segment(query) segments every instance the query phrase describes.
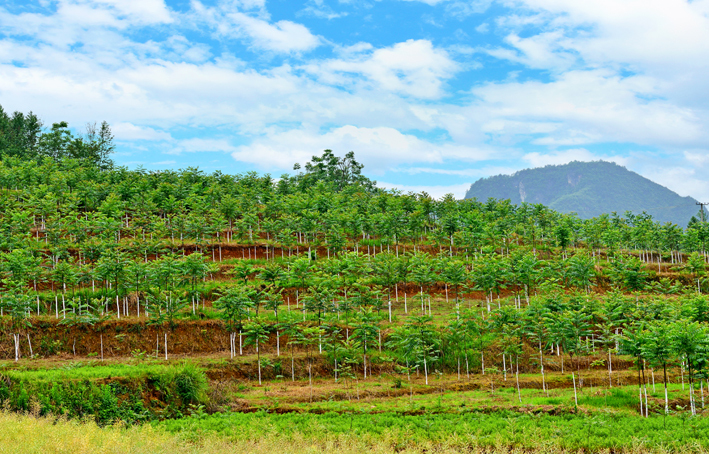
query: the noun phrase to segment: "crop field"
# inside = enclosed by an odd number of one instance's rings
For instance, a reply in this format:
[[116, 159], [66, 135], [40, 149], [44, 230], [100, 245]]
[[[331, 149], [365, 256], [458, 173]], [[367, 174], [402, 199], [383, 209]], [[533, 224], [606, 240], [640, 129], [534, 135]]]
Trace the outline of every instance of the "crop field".
[[30, 162], [8, 159], [0, 162], [0, 402], [0, 452], [82, 452], [393, 452], [703, 452], [709, 449], [709, 389], [709, 282], [706, 277], [708, 225], [698, 220], [685, 229], [630, 213], [583, 220], [537, 205], [431, 197], [380, 190], [364, 178], [347, 179], [330, 168], [273, 180], [269, 176], [208, 174], [195, 170], [150, 173], [123, 169], [97, 170], [73, 160]]

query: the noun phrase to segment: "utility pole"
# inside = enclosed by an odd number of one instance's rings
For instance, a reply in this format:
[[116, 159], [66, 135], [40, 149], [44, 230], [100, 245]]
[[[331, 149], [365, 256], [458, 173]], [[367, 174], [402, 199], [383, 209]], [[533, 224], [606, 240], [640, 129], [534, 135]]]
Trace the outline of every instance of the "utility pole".
[[702, 223], [704, 223], [706, 222], [705, 215], [704, 205], [709, 205], [709, 203], [695, 202], [697, 203], [695, 204], [700, 206], [700, 211]]

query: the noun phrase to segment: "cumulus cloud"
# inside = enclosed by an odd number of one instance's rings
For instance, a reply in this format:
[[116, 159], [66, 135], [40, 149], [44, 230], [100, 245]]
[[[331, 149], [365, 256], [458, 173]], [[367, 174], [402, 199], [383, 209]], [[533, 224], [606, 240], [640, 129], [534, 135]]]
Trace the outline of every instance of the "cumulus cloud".
[[381, 173], [393, 166], [403, 164], [411, 164], [419, 162], [440, 163], [447, 159], [458, 159], [473, 162], [482, 160], [490, 156], [489, 150], [450, 144], [435, 144], [408, 134], [404, 134], [393, 128], [386, 127], [366, 128], [349, 125], [340, 127], [322, 134], [315, 131], [301, 129], [284, 131], [279, 133], [274, 132], [248, 145], [240, 146], [232, 155], [236, 160], [262, 166], [284, 169], [289, 169], [294, 163], [307, 161], [314, 155], [319, 154], [325, 149], [330, 149], [341, 155], [352, 150], [356, 150], [357, 159], [364, 163], [369, 172]]
[[211, 26], [219, 36], [246, 39], [250, 41], [252, 47], [280, 53], [305, 52], [313, 49], [320, 45], [321, 40], [310, 32], [308, 28], [301, 24], [286, 20], [270, 22], [266, 14], [255, 15], [240, 10], [263, 6], [254, 4], [243, 5], [239, 4], [223, 3], [214, 7], [208, 7], [195, 0], [192, 4], [194, 13], [194, 18]]
[[609, 70], [580, 70], [566, 72], [555, 80], [547, 83], [536, 81], [497, 83], [474, 88], [473, 92], [479, 99], [479, 108], [491, 109], [498, 134], [502, 134], [509, 123], [513, 128], [509, 133], [518, 134], [519, 120], [532, 126], [537, 122], [545, 122], [546, 134], [534, 141], [538, 144], [555, 146], [605, 142], [632, 142], [641, 144], [677, 146], [705, 142], [707, 137], [703, 130], [702, 123], [691, 109], [679, 106], [661, 98], [647, 99], [649, 95], [657, 94], [658, 90], [654, 80], [643, 76], [622, 77]]
[[534, 152], [525, 154], [522, 159], [527, 162], [530, 167], [542, 167], [548, 165], [560, 165], [575, 161], [588, 162], [601, 160], [613, 162], [623, 166], [627, 165], [630, 160], [621, 156], [607, 156], [595, 154], [586, 149], [581, 148], [579, 149], [570, 149], [549, 153], [544, 153]]
[[377, 88], [419, 98], [434, 99], [443, 96], [443, 82], [452, 77], [459, 69], [459, 65], [451, 59], [445, 50], [435, 48], [429, 40], [410, 40], [385, 48], [373, 49], [367, 44], [345, 48], [341, 58], [329, 60], [304, 66], [306, 70], [315, 75], [324, 83], [344, 85], [356, 85], [360, 83], [360, 77], [364, 77], [372, 85]]
[[166, 132], [157, 130], [153, 128], [142, 126], [138, 126], [131, 123], [123, 122], [119, 122], [111, 125], [111, 129], [113, 134], [117, 140], [126, 141], [137, 140], [160, 141], [168, 141], [172, 139], [171, 135]]
[[404, 193], [418, 193], [425, 192], [434, 198], [439, 199], [448, 194], [453, 194], [458, 199], [462, 199], [467, 191], [470, 187], [471, 183], [466, 183], [451, 185], [410, 185], [377, 181], [377, 185], [385, 188], [398, 190]]

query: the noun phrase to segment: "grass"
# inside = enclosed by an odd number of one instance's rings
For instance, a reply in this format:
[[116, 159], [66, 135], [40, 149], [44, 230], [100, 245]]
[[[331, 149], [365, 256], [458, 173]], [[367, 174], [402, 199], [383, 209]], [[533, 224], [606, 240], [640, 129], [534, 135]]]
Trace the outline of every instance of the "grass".
[[[385, 374], [352, 384], [348, 398], [344, 383], [325, 378], [314, 379], [314, 402], [310, 402], [308, 381], [301, 379], [295, 382], [285, 379], [265, 382], [262, 387], [248, 381], [232, 380], [225, 392], [227, 400], [248, 408], [263, 409], [254, 413], [218, 413], [206, 415], [202, 406], [185, 413], [193, 416], [129, 427], [111, 426], [100, 428], [93, 422], [28, 416], [0, 411], [0, 453], [188, 453], [247, 452], [259, 453], [362, 452], [469, 452], [473, 453], [520, 452], [621, 452], [626, 453], [709, 452], [709, 417], [690, 418], [684, 410], [666, 418], [656, 412], [648, 420], [637, 416], [637, 385], [606, 387], [605, 370], [584, 372], [585, 387], [579, 390], [579, 410], [575, 410], [570, 375], [552, 372], [547, 375], [547, 382], [553, 384], [548, 394], [535, 386], [541, 377], [537, 374], [520, 374], [520, 383], [530, 386], [522, 389], [520, 405], [514, 378], [495, 375], [495, 393], [490, 392], [490, 376], [473, 375], [469, 383], [464, 375], [459, 382], [455, 374], [431, 375], [429, 387], [423, 384], [423, 377], [412, 376], [413, 396], [405, 376]], [[140, 378], [150, 374], [165, 375], [178, 366], [190, 365], [231, 367], [232, 361], [215, 358], [196, 358], [169, 363], [135, 358], [122, 362], [79, 361], [59, 366], [55, 363], [41, 359], [33, 366], [7, 364], [2, 373], [12, 378], [38, 384], [60, 381], [100, 380], [104, 378]], [[661, 412], [664, 405], [664, 389], [659, 383], [655, 392], [647, 391], [652, 408]], [[673, 406], [687, 398], [688, 389], [672, 382], [669, 389]], [[627, 382], [636, 372], [629, 370], [615, 372], [614, 381]], [[403, 381], [398, 389], [396, 377]]]
[[95, 359], [83, 362], [74, 362], [52, 368], [12, 369], [1, 371], [5, 375], [13, 379], [52, 382], [64, 380], [98, 380], [111, 377], [132, 378], [140, 378], [152, 373], [160, 374], [172, 369], [172, 366], [147, 362], [137, 363], [121, 363], [103, 364]]
[[[382, 454], [395, 452], [410, 453], [436, 452], [442, 454], [459, 452], [456, 446], [448, 443], [437, 443], [429, 442], [417, 447], [408, 447], [393, 445], [390, 439], [369, 439], [363, 440], [358, 437], [343, 434], [313, 439], [300, 432], [291, 432], [286, 438], [278, 435], [253, 439], [237, 439], [220, 436], [198, 437], [194, 433], [187, 437], [183, 434], [170, 433], [162, 427], [144, 426], [128, 427], [116, 426], [101, 428], [90, 422], [71, 421], [46, 417], [41, 418], [4, 412], [0, 412], [0, 453], [15, 454], [217, 454], [234, 452], [260, 454], [280, 453], [287, 454], [320, 454], [324, 452], [355, 454], [366, 452], [373, 454]], [[481, 450], [473, 448], [468, 450], [471, 454], [522, 453], [522, 450]]]
[[94, 454], [153, 453], [157, 454], [168, 453], [180, 454], [198, 452], [195, 448], [181, 442], [177, 437], [167, 435], [149, 426], [125, 428], [114, 427], [103, 429], [90, 422], [70, 421], [46, 417], [41, 418], [4, 412], [0, 416], [0, 453], [47, 454], [51, 453]]
[[194, 417], [151, 425], [125, 427], [120, 425], [101, 428], [90, 422], [0, 412], [0, 454], [212, 454], [228, 452], [306, 454], [327, 452], [349, 454], [367, 452], [373, 454], [394, 453], [454, 453], [464, 451], [472, 454], [597, 452], [602, 453], [707, 453], [709, 421], [702, 418], [691, 420], [669, 419], [657, 418], [584, 416], [570, 415], [559, 417], [520, 415], [501, 413], [489, 415], [472, 413], [456, 415], [428, 415], [403, 417], [391, 414], [363, 415], [310, 415], [232, 414]]
[[295, 443], [305, 438], [318, 445], [333, 440], [347, 441], [355, 440], [366, 445], [386, 444], [391, 450], [408, 449], [415, 452], [432, 450], [436, 452], [439, 448], [491, 452], [517, 449], [529, 452], [706, 452], [709, 445], [709, 420], [702, 418], [688, 419], [654, 417], [647, 419], [636, 416], [618, 416], [610, 414], [570, 414], [555, 416], [497, 412], [489, 414], [474, 412], [442, 414], [404, 415], [392, 413], [362, 414], [271, 414], [262, 412], [256, 413], [221, 414], [161, 422], [159, 426], [192, 440], [223, 438], [237, 442], [270, 439], [283, 439]]

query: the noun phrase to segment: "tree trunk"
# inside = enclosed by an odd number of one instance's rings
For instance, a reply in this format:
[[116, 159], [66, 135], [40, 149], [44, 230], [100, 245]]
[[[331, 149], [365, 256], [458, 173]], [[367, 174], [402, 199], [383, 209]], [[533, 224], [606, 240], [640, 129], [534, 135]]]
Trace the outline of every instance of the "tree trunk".
[[516, 377], [516, 382], [518, 394], [518, 397], [520, 404], [522, 403], [520, 387], [519, 382], [519, 374], [518, 357], [516, 357], [516, 367], [515, 371]]
[[14, 345], [15, 349], [15, 361], [16, 363], [19, 359], [20, 354], [19, 345], [19, 334], [13, 334]]
[[542, 346], [541, 339], [539, 343], [540, 363], [540, 368], [542, 377], [543, 391], [545, 391], [547, 394], [548, 397], [548, 391], [546, 385], [545, 379], [544, 364], [544, 359]]
[[667, 383], [667, 378], [666, 363], [663, 363], [663, 379], [664, 383], [665, 403], [665, 415], [669, 414], [668, 392]]
[[612, 373], [611, 354], [611, 350], [609, 347], [608, 352], [608, 367], [609, 383], [609, 387], [612, 387]]
[[577, 391], [575, 377], [573, 370], [572, 373], [572, 379], [574, 391], [575, 405], [577, 408], [578, 406]]

